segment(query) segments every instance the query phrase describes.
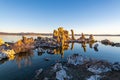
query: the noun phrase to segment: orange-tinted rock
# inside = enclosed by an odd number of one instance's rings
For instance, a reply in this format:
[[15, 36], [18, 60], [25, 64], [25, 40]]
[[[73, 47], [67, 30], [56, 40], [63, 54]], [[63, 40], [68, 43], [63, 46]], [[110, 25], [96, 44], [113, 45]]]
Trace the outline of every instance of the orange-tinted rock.
[[75, 40], [74, 36], [74, 32], [71, 28], [72, 38], [72, 40]]
[[89, 38], [90, 43], [91, 42], [94, 42], [95, 41], [93, 35], [91, 34]]
[[65, 40], [66, 41], [70, 39], [69, 36], [69, 32], [68, 31], [63, 29], [63, 27], [59, 27], [58, 30], [54, 30], [53, 33], [53, 38], [57, 40], [58, 43], [63, 42], [63, 44]]
[[85, 39], [85, 35], [82, 33], [81, 35], [81, 39]]
[[86, 41], [85, 35], [82, 33], [80, 38], [77, 39], [80, 40], [83, 42]]
[[4, 42], [1, 38], [0, 41], [0, 45], [4, 44]]
[[58, 35], [58, 31], [56, 30], [54, 30], [53, 33], [53, 38], [57, 39]]
[[23, 39], [18, 41], [15, 43], [14, 44], [12, 48], [14, 49], [16, 53], [25, 52], [29, 50], [27, 49], [31, 49], [32, 44], [33, 46], [34, 40], [33, 38], [29, 38], [23, 37]]

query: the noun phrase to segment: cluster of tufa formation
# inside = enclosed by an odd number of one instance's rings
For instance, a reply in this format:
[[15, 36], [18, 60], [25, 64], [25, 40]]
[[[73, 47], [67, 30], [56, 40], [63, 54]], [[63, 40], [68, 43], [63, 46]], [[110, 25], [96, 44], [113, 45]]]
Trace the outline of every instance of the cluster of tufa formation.
[[24, 52], [26, 52], [32, 49], [33, 47], [34, 49], [34, 39], [33, 38], [29, 38], [22, 36], [24, 37], [20, 40], [19, 40], [15, 43], [5, 43], [1, 38], [0, 41], [0, 60], [5, 59], [13, 60], [15, 57], [14, 55], [17, 53]]
[[53, 33], [53, 38], [57, 40], [57, 42], [62, 44], [62, 46], [64, 42], [77, 42], [81, 43], [85, 42], [86, 43], [90, 43], [88, 42], [93, 43], [97, 41], [95, 40], [93, 35], [91, 33], [91, 36], [90, 34], [88, 39], [87, 37], [86, 39], [85, 34], [82, 33], [80, 38], [79, 38], [76, 40], [74, 36], [74, 32], [72, 28], [71, 31], [71, 39], [69, 36], [69, 32], [68, 31], [63, 29], [63, 27], [59, 27], [58, 30], [54, 30]]
[[86, 39], [84, 34], [82, 32], [80, 39], [84, 39], [82, 40]]
[[94, 36], [91, 34], [88, 39], [87, 37], [86, 39], [85, 34], [82, 33], [80, 38], [78, 40], [82, 41], [83, 42], [93, 42], [94, 44], [95, 41]]
[[95, 40], [92, 34], [89, 36], [89, 41], [91, 42], [95, 42]]
[[65, 40], [66, 41], [70, 39], [69, 36], [69, 32], [68, 31], [63, 29], [63, 27], [59, 27], [58, 30], [54, 30], [53, 34], [53, 38], [57, 40], [58, 43], [62, 42], [63, 44]]
[[32, 45], [34, 44], [34, 39], [32, 38], [28, 38], [23, 36], [22, 40], [20, 40], [15, 43], [14, 44], [12, 47], [16, 53], [25, 52], [33, 47]]

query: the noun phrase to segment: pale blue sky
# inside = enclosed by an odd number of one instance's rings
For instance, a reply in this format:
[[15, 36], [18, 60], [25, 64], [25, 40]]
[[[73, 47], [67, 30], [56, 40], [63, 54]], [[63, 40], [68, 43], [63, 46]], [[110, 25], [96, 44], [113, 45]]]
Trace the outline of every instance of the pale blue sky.
[[68, 30], [72, 29], [76, 32], [74, 33], [78, 33], [85, 32], [83, 33], [101, 34], [120, 34], [120, 0], [0, 0], [0, 32], [28, 32], [47, 33], [52, 33], [53, 31], [53, 29], [57, 29], [60, 25], [61, 26]]

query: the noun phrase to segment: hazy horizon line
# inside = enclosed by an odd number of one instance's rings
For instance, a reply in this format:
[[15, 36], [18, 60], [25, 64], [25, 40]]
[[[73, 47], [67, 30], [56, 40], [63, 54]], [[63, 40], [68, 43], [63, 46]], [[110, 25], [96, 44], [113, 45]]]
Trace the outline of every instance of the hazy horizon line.
[[[0, 34], [54, 34], [50, 32], [40, 32], [42, 33], [38, 32], [0, 32]], [[120, 35], [120, 32], [119, 34], [107, 33], [108, 34], [104, 33], [106, 34], [102, 33], [95, 33], [97, 34], [93, 33], [93, 35]], [[80, 35], [82, 33], [75, 33], [75, 35]], [[90, 34], [92, 33], [83, 33], [86, 35]], [[71, 36], [71, 33], [70, 34]]]

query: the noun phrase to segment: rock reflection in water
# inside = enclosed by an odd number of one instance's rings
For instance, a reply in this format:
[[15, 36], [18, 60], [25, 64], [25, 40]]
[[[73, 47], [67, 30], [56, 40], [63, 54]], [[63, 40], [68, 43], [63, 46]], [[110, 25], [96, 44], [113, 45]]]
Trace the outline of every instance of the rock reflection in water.
[[83, 49], [85, 53], [86, 51], [86, 43], [84, 42], [82, 43], [81, 44], [81, 45]]
[[[42, 56], [42, 54], [44, 54], [44, 53], [48, 53], [48, 54], [60, 54], [62, 59], [64, 57], [64, 52], [65, 50], [68, 50], [69, 47], [69, 43], [64, 43], [64, 45], [62, 45], [61, 47], [57, 47], [57, 48], [48, 48], [48, 47], [45, 47], [43, 48], [43, 47], [39, 47], [39, 48], [37, 48], [38, 56]], [[38, 51], [38, 49], [40, 50]], [[44, 52], [42, 52], [43, 50]], [[39, 51], [41, 51], [39, 52]]]
[[[87, 44], [89, 44], [89, 48], [93, 49], [93, 46], [95, 42], [91, 42], [87, 43], [85, 42], [83, 42], [78, 44], [81, 44], [81, 46], [83, 49], [85, 53], [87, 49], [86, 43]], [[72, 41], [71, 46], [71, 48], [69, 49], [73, 50], [74, 48], [74, 43]], [[94, 51], [97, 51], [98, 53], [98, 48], [96, 47], [94, 47]]]
[[69, 47], [69, 43], [65, 43], [64, 45], [59, 48], [54, 49], [54, 54], [61, 54], [61, 58], [65, 57], [64, 56], [64, 52], [66, 49], [67, 51]]
[[94, 42], [89, 42], [89, 47], [92, 48], [93, 48], [93, 46]]
[[[71, 45], [70, 48], [72, 51], [74, 48], [74, 43], [64, 43], [64, 45], [58, 48], [53, 48], [55, 49], [51, 48], [41, 48], [49, 54], [55, 54], [53, 55], [58, 54], [60, 54], [62, 59], [64, 56], [64, 51], [69, 49], [69, 45]], [[87, 48], [87, 43], [91, 49], [95, 49], [94, 50], [95, 51], [98, 51], [98, 47], [97, 50], [96, 49], [97, 48], [93, 48], [94, 42], [88, 42], [90, 43], [82, 42], [84, 43], [80, 43], [82, 48], [83, 48], [84, 52], [86, 52]], [[40, 56], [44, 53], [38, 53], [39, 57]]]
[[16, 54], [14, 61], [16, 61], [17, 64], [19, 68], [21, 68], [22, 60], [24, 64], [24, 66], [31, 65], [31, 59], [33, 55], [34, 55], [32, 49], [31, 51], [19, 53], [20, 54]]
[[74, 48], [74, 43], [72, 41], [71, 50], [75, 49]]

